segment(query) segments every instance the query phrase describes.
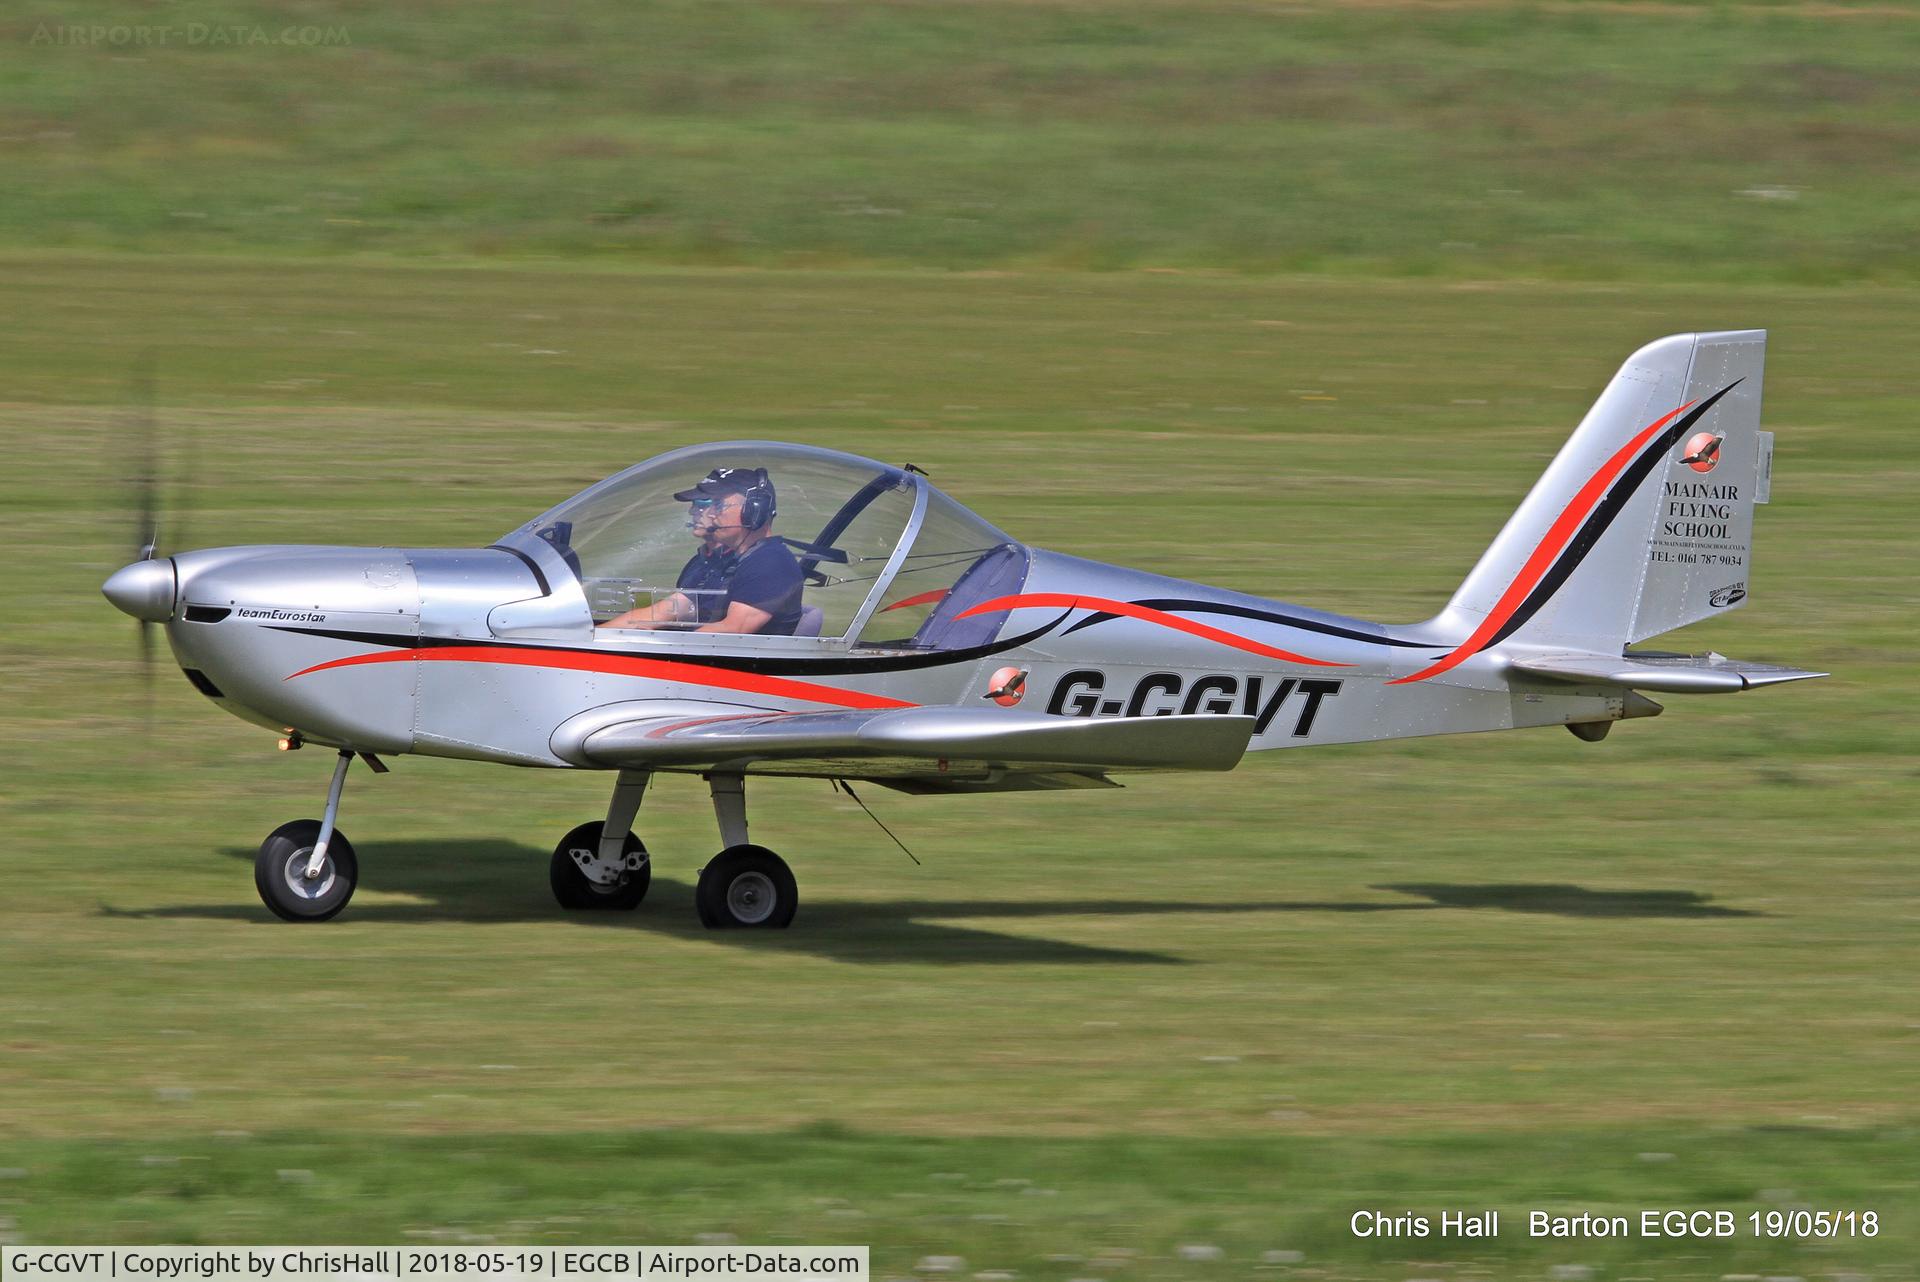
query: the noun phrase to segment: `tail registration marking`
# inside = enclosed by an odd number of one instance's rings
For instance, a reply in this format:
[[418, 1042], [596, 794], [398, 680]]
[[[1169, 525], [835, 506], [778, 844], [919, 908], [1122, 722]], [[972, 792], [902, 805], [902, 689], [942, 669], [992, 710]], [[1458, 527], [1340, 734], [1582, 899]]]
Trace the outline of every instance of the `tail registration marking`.
[[1265, 733], [1292, 695], [1299, 694], [1298, 712], [1291, 733], [1298, 738], [1308, 737], [1324, 699], [1338, 696], [1344, 682], [1337, 680], [1284, 678], [1268, 691], [1264, 678], [1256, 676], [1240, 677], [1227, 674], [1205, 674], [1188, 681], [1178, 673], [1156, 672], [1140, 677], [1127, 697], [1106, 696], [1106, 673], [1086, 668], [1065, 673], [1055, 685], [1046, 710], [1051, 714], [1084, 717], [1129, 717], [1208, 714], [1254, 716], [1256, 736]]

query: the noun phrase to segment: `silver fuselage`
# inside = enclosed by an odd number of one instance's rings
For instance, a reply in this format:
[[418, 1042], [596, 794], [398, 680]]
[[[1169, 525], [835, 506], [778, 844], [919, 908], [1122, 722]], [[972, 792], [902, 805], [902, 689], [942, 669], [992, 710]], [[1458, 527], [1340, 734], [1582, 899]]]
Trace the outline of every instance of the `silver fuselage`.
[[1625, 692], [1515, 681], [1502, 648], [1477, 655], [1434, 680], [1392, 686], [1459, 639], [1434, 624], [1389, 627], [1031, 548], [1027, 572], [991, 642], [949, 652], [858, 645], [844, 637], [740, 636], [672, 631], [596, 631], [585, 594], [564, 559], [535, 540], [511, 548], [421, 549], [296, 546], [232, 547], [170, 557], [178, 598], [164, 626], [175, 656], [199, 689], [239, 718], [320, 744], [382, 754], [408, 753], [546, 767], [591, 766], [580, 745], [599, 727], [640, 716], [942, 705], [988, 708], [992, 676], [1011, 667], [1026, 671], [1021, 709], [1073, 716], [1239, 715], [1256, 718], [1252, 750], [1615, 719], [1637, 714]]
[[[1719, 331], [1659, 338], [1629, 356], [1441, 613], [1426, 622], [1392, 627], [1027, 547], [936, 490], [922, 471], [810, 446], [750, 441], [690, 445], [635, 465], [588, 488], [483, 549], [236, 547], [138, 561], [115, 573], [103, 590], [123, 612], [162, 626], [192, 683], [235, 715], [300, 739], [367, 753], [413, 753], [533, 766], [804, 774], [999, 788], [1005, 767], [1078, 787], [1110, 768], [1224, 769], [1252, 750], [1566, 724], [1583, 740], [1601, 739], [1612, 721], [1661, 711], [1643, 692], [1725, 693], [1822, 675], [1775, 665], [1629, 649], [1634, 643], [1741, 606], [1751, 598], [1753, 510], [1772, 493], [1772, 436], [1759, 428], [1766, 334]], [[633, 628], [659, 618], [726, 627], [720, 614], [653, 613], [716, 604], [774, 635]], [[770, 539], [789, 551], [777, 575], [739, 570]]]

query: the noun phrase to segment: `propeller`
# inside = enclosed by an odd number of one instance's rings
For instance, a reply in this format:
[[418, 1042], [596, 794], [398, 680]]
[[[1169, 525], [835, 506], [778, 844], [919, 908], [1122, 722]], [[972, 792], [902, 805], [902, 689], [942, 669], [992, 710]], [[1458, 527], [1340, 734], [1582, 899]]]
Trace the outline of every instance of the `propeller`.
[[132, 542], [136, 550], [134, 560], [151, 560], [156, 553], [159, 537], [159, 464], [154, 393], [153, 357], [150, 351], [141, 354], [130, 377], [127, 396], [129, 421], [126, 435], [134, 469], [132, 478], [135, 519]]
[[[135, 520], [132, 542], [137, 549], [134, 560], [147, 561], [154, 559], [159, 539], [159, 460], [156, 422], [153, 359], [151, 350], [141, 353], [131, 374], [128, 394], [131, 422], [128, 433], [131, 456], [134, 460]], [[136, 623], [143, 694], [150, 715], [153, 690], [153, 622], [139, 618]]]
[[154, 361], [150, 351], [139, 356], [130, 379], [116, 464], [123, 477], [124, 508], [132, 527], [125, 544], [133, 560], [112, 575], [102, 589], [111, 602], [137, 621], [136, 640], [147, 704], [151, 705], [154, 662], [153, 624], [171, 619], [176, 603], [176, 571], [172, 560], [161, 557], [159, 548], [166, 521], [162, 508], [163, 451], [155, 405]]

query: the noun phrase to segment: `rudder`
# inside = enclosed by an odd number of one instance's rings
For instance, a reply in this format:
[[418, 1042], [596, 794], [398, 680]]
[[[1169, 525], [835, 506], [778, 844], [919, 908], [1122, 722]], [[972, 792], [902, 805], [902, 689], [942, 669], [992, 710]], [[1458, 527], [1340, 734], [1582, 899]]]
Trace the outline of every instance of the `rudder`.
[[1744, 604], [1748, 597], [1754, 505], [1767, 501], [1772, 465], [1772, 436], [1760, 430], [1765, 341], [1764, 330], [1701, 335], [1697, 340], [1685, 398], [1701, 402], [1724, 388], [1731, 388], [1706, 415], [1686, 431], [1655, 475], [1659, 477], [1653, 526], [1648, 539], [1646, 573], [1636, 599], [1634, 617], [1624, 640], [1632, 643]]

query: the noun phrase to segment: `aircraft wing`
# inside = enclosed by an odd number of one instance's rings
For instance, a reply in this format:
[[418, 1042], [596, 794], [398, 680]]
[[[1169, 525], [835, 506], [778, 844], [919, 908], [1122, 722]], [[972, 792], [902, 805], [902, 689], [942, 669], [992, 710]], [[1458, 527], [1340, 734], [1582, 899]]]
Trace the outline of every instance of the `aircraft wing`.
[[[579, 738], [567, 755], [600, 767], [718, 770], [868, 779], [920, 779], [939, 785], [931, 790], [970, 790], [949, 786], [992, 782], [1004, 787], [1101, 786], [1103, 772], [1112, 769], [1226, 770], [1238, 763], [1254, 730], [1252, 717], [1211, 715], [1109, 718], [1062, 717], [1022, 711], [934, 706], [899, 709], [777, 713], [758, 711], [692, 717], [651, 715], [604, 723]], [[1016, 774], [1028, 782], [1000, 782]]]
[[1597, 654], [1555, 654], [1513, 660], [1511, 670], [1551, 680], [1583, 685], [1602, 684], [1659, 692], [1682, 693], [1736, 692], [1765, 685], [1822, 677], [1829, 674], [1761, 663], [1733, 660], [1716, 653], [1696, 655], [1655, 652], [1629, 652], [1616, 658]]

